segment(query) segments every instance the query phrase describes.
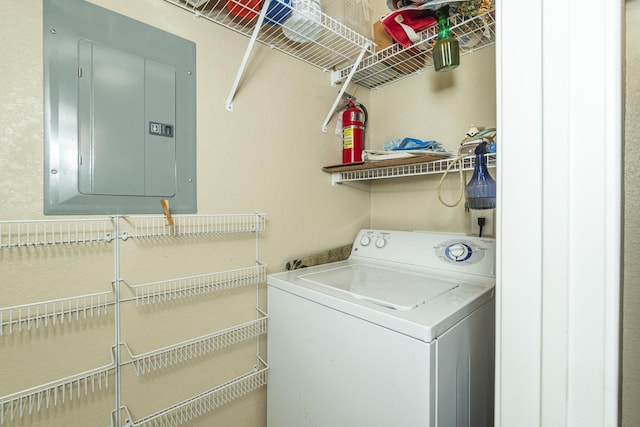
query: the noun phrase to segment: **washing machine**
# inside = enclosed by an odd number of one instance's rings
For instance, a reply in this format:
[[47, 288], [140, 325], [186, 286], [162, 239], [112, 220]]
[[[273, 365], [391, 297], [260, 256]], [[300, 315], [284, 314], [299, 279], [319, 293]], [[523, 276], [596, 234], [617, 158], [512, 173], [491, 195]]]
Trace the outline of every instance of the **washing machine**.
[[267, 427], [430, 427], [493, 426], [494, 384], [495, 240], [455, 234], [366, 229], [359, 231], [347, 260], [269, 275], [267, 279], [267, 353], [269, 366], [267, 392]]

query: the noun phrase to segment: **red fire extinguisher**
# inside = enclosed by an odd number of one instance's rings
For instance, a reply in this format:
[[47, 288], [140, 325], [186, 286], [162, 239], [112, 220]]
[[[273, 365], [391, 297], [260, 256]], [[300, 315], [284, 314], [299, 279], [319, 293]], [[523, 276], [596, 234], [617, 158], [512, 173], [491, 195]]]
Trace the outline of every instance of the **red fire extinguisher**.
[[342, 114], [343, 150], [342, 154], [343, 164], [358, 162], [362, 162], [362, 153], [364, 146], [364, 140], [365, 132], [368, 116], [366, 108], [352, 99], [347, 99], [346, 108]]

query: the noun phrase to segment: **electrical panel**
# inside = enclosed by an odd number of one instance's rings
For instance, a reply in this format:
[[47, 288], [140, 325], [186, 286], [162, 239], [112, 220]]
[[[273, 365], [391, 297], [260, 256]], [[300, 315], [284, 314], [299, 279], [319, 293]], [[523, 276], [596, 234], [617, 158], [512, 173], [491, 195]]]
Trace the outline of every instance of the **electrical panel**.
[[195, 44], [189, 41], [81, 0], [44, 0], [44, 44], [45, 90], [44, 214], [122, 214], [163, 212], [160, 200], [167, 199], [173, 213], [196, 213], [196, 193]]

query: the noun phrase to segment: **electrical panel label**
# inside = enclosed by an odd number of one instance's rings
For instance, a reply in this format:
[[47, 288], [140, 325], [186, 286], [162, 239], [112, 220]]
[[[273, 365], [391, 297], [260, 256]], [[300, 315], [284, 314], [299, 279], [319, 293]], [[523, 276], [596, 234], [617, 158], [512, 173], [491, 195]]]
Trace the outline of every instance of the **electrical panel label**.
[[173, 126], [171, 125], [155, 122], [149, 122], [149, 133], [153, 135], [163, 136], [168, 137], [173, 137]]

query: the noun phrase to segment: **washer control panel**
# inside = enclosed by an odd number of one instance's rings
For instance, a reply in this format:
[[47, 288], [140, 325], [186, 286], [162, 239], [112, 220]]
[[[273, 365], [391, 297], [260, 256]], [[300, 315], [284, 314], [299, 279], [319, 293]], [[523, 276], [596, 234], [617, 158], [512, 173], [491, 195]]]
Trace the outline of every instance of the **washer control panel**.
[[388, 262], [393, 262], [403, 265], [421, 268], [432, 268], [449, 271], [491, 276], [495, 275], [495, 239], [481, 238], [461, 234], [436, 232], [376, 230], [365, 229], [360, 231], [352, 246], [351, 258], [371, 262], [381, 261]]
[[434, 249], [436, 256], [445, 262], [456, 264], [462, 263], [467, 264], [474, 264], [480, 262], [484, 257], [485, 249], [481, 247], [475, 242], [468, 240], [448, 240], [434, 247]]
[[382, 249], [386, 247], [387, 243], [391, 236], [391, 232], [378, 231], [380, 232], [375, 232], [361, 233], [359, 237], [359, 242], [355, 246], [355, 250], [358, 251], [358, 246], [361, 248], [366, 248], [370, 246], [378, 249]]

